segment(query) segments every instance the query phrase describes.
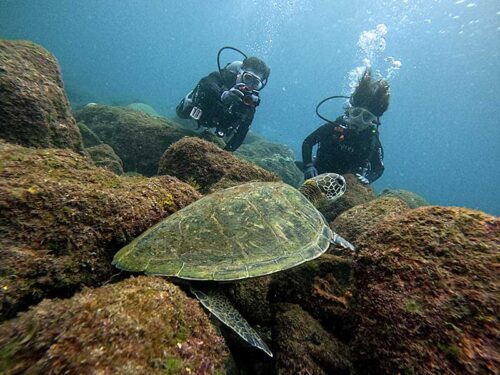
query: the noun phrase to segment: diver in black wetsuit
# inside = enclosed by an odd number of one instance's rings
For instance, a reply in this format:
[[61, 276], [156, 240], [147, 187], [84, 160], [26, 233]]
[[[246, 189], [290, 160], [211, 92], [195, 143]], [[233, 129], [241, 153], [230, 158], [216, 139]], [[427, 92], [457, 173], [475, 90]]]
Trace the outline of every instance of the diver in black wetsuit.
[[248, 57], [241, 61], [236, 61], [229, 64], [224, 68], [212, 73], [201, 79], [194, 89], [183, 98], [176, 109], [177, 115], [182, 118], [194, 118], [200, 127], [215, 128], [215, 132], [218, 136], [227, 138], [225, 150], [234, 152], [242, 143], [252, 122], [256, 109], [260, 102], [259, 92], [265, 85], [271, 71], [263, 61], [255, 57]]
[[[383, 158], [383, 149], [379, 139], [378, 128], [380, 124], [380, 118], [387, 109], [389, 104], [389, 83], [385, 80], [374, 80], [369, 69], [366, 69], [353, 93], [349, 99], [349, 105], [344, 115], [339, 117], [333, 122], [329, 122], [317, 129], [304, 140], [302, 147], [303, 166], [305, 179], [311, 178], [321, 173], [332, 172], [341, 174], [354, 173], [361, 182], [367, 184], [371, 183], [378, 179], [384, 171]], [[315, 145], [319, 145], [314, 162], [312, 156], [312, 150]]]

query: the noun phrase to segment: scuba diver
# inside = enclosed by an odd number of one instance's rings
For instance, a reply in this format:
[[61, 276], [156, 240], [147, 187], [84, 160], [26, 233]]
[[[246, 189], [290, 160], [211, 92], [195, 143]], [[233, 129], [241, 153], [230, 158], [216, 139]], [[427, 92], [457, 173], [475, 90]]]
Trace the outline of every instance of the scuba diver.
[[[320, 102], [316, 108], [317, 115], [327, 122], [306, 137], [302, 145], [302, 151], [304, 178], [308, 179], [322, 173], [331, 172], [342, 174], [352, 173], [356, 175], [359, 181], [365, 184], [370, 184], [379, 178], [384, 171], [383, 158], [383, 149], [379, 139], [380, 118], [389, 106], [389, 84], [385, 79], [375, 80], [371, 75], [371, 71], [368, 67], [361, 77], [351, 97], [339, 96], [329, 97]], [[329, 120], [319, 114], [318, 109], [322, 103], [334, 98], [348, 98], [349, 102], [345, 113], [334, 121]], [[312, 152], [314, 145], [318, 145], [316, 157], [313, 161]]]
[[[220, 137], [224, 137], [227, 141], [224, 149], [231, 152], [236, 150], [242, 143], [245, 138], [253, 119], [257, 107], [260, 103], [259, 91], [267, 84], [270, 71], [267, 65], [257, 57], [248, 57], [238, 49], [231, 47], [224, 47], [218, 52], [217, 61], [219, 70], [211, 73], [199, 81], [195, 88], [182, 99], [176, 109], [178, 117], [186, 119], [191, 118], [197, 121], [199, 127], [215, 128], [215, 134]], [[235, 61], [226, 65], [222, 70], [220, 66], [220, 53], [226, 49], [235, 50], [244, 56], [243, 61]]]

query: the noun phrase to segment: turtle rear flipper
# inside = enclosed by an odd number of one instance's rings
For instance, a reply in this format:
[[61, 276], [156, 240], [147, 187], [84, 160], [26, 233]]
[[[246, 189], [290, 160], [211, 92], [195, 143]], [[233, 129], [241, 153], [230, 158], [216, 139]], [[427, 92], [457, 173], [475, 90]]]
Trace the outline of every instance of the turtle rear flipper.
[[191, 291], [206, 309], [216, 316], [220, 321], [230, 328], [251, 345], [262, 350], [271, 357], [273, 356], [272, 352], [258, 334], [235, 308], [223, 292], [216, 288], [207, 288], [202, 291], [191, 286]]
[[339, 235], [337, 233], [333, 232], [333, 236], [332, 243], [339, 245], [343, 247], [352, 250], [350, 251], [355, 251], [355, 247], [348, 241]]

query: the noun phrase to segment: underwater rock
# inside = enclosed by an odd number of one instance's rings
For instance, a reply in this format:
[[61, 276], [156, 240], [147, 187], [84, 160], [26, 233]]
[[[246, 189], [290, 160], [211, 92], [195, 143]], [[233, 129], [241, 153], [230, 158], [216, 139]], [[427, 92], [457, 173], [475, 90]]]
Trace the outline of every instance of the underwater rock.
[[137, 172], [147, 176], [157, 175], [159, 159], [165, 151], [171, 144], [188, 135], [196, 136], [195, 132], [180, 127], [164, 118], [150, 116], [144, 113], [124, 108], [101, 105], [93, 105], [76, 112], [76, 119], [83, 122], [105, 143], [110, 145], [123, 162], [123, 168], [125, 172]]
[[357, 237], [375, 226], [382, 219], [389, 215], [396, 215], [408, 211], [410, 208], [405, 202], [397, 198], [385, 197], [380, 197], [366, 203], [358, 205], [340, 214], [331, 224], [331, 228], [334, 228], [337, 233], [355, 245], [357, 245], [356, 241]]
[[316, 259], [291, 269], [273, 275], [272, 280], [269, 286], [268, 298], [271, 303], [287, 302], [299, 305], [325, 327], [328, 327], [329, 332], [344, 340], [349, 339], [353, 324], [353, 317], [348, 306], [351, 295], [351, 280], [350, 280], [352, 261], [351, 257], [338, 256], [327, 253]]
[[69, 150], [57, 149], [36, 149], [0, 142], [0, 320], [7, 318], [48, 296], [66, 296], [85, 285], [96, 285], [108, 279], [113, 272], [111, 261], [113, 254], [132, 239], [170, 214], [198, 199], [200, 195], [190, 186], [168, 176], [152, 178], [138, 177], [121, 177], [103, 169], [94, 166], [85, 158]]
[[243, 144], [250, 144], [256, 142], [265, 141], [265, 138], [250, 130], [247, 134], [244, 140]]
[[198, 137], [205, 140], [215, 144], [218, 147], [222, 149], [224, 148], [226, 144], [223, 139], [219, 137], [209, 130], [205, 129], [200, 132], [197, 133], [197, 137]]
[[187, 137], [172, 145], [164, 154], [161, 159], [158, 174], [163, 175], [165, 174], [174, 176], [195, 186], [202, 192], [205, 193], [233, 186], [252, 181], [279, 181], [278, 177], [273, 174], [258, 167], [246, 161], [241, 160], [229, 152], [222, 150], [210, 142], [191, 137]]
[[379, 196], [384, 197], [391, 197], [398, 198], [407, 203], [411, 209], [418, 207], [427, 206], [431, 204], [424, 198], [413, 192], [401, 189], [384, 189]]
[[0, 40], [0, 138], [10, 142], [30, 147], [47, 148], [68, 148], [78, 151], [82, 150], [82, 142], [79, 130], [72, 115], [70, 106], [63, 87], [59, 66], [55, 58], [47, 51], [41, 47], [28, 41], [16, 41]]
[[149, 105], [144, 103], [136, 102], [137, 103], [132, 103], [127, 105], [126, 108], [130, 109], [134, 111], [141, 112], [147, 114], [151, 116], [160, 116], [156, 111], [154, 108]]
[[295, 165], [293, 152], [289, 147], [285, 145], [268, 142], [261, 138], [259, 141], [253, 140], [252, 142], [242, 144], [235, 153], [235, 155], [277, 175], [285, 182], [295, 187], [299, 187], [303, 180], [303, 174]]
[[87, 148], [84, 150], [89, 153], [95, 165], [109, 170], [113, 172], [118, 175], [123, 174], [123, 164], [121, 160], [118, 156], [110, 146], [106, 144], [102, 144]]
[[140, 276], [96, 289], [88, 289], [66, 300], [44, 300], [37, 306], [0, 326], [0, 373], [5, 374], [35, 373], [72, 374], [222, 374], [229, 354], [223, 338], [218, 335], [206, 315], [196, 301], [187, 297], [178, 287], [161, 278]]
[[462, 374], [478, 374], [495, 373], [500, 367], [500, 359], [498, 350], [500, 298], [498, 291], [498, 261], [500, 245], [500, 219], [481, 212], [463, 208], [428, 206], [415, 209], [394, 217], [389, 217], [358, 238], [359, 256], [353, 267], [354, 284], [352, 310], [361, 318], [351, 350], [355, 358], [355, 366], [361, 373], [404, 373], [427, 374], [445, 373]]
[[327, 203], [317, 208], [325, 217], [326, 220], [330, 223], [339, 215], [343, 212], [353, 207], [367, 202], [375, 198], [373, 188], [369, 185], [362, 184], [354, 175], [349, 174], [342, 176], [345, 178], [347, 189], [343, 196], [332, 202], [325, 201]]
[[275, 352], [276, 374], [313, 374], [317, 375], [326, 374], [351, 374], [348, 348], [328, 332], [314, 319], [298, 305], [285, 303], [276, 305], [277, 310], [273, 327], [273, 348]]
[[82, 122], [78, 122], [77, 125], [80, 131], [82, 137], [83, 145], [85, 148], [89, 148], [95, 146], [103, 144], [103, 143], [95, 133], [90, 129]]
[[272, 276], [264, 276], [255, 278], [239, 281], [230, 286], [228, 295], [231, 300], [238, 310], [243, 316], [247, 317], [250, 324], [253, 325], [259, 324], [260, 325], [269, 326], [271, 322], [271, 310], [267, 295], [272, 278]]

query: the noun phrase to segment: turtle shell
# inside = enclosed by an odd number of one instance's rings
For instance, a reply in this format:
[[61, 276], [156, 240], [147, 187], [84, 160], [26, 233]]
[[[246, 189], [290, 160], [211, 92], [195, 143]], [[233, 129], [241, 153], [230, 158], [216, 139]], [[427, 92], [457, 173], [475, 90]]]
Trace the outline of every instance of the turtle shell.
[[299, 191], [284, 183], [254, 182], [233, 187], [208, 195], [173, 214], [145, 232], [116, 254], [112, 264], [123, 270], [150, 274], [179, 277], [183, 279], [225, 281], [241, 279], [269, 274], [290, 268], [317, 257], [327, 250], [334, 234], [319, 211]]

